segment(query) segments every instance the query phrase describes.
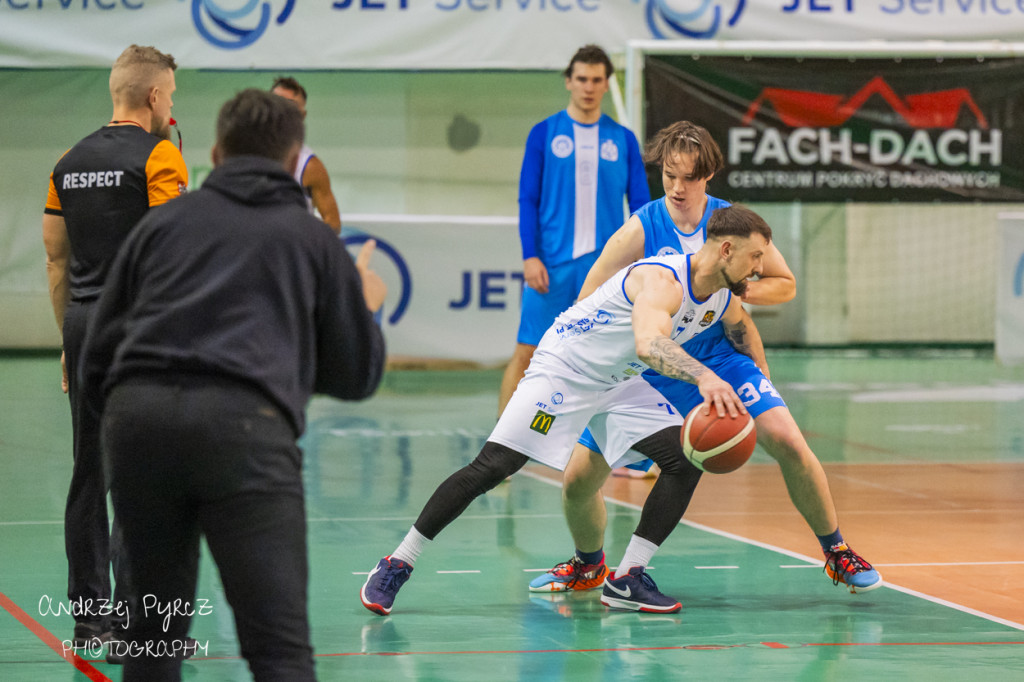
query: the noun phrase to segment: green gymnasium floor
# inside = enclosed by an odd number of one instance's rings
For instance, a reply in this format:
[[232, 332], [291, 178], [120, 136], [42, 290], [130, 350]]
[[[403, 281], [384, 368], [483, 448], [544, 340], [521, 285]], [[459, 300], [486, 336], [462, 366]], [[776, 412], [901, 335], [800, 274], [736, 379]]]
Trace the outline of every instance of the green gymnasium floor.
[[[708, 515], [682, 525], [655, 556], [651, 572], [662, 591], [682, 599], [683, 611], [672, 616], [611, 612], [601, 606], [597, 592], [557, 597], [531, 596], [525, 585], [535, 574], [568, 557], [572, 547], [561, 513], [558, 485], [534, 464], [476, 502], [426, 550], [388, 618], [375, 615], [361, 607], [357, 594], [368, 570], [398, 543], [440, 480], [474, 457], [495, 419], [498, 371], [395, 371], [372, 400], [352, 405], [317, 398], [310, 406], [310, 430], [304, 438], [311, 566], [310, 612], [320, 680], [762, 680], [1024, 680], [1024, 604], [1016, 575], [1024, 561], [1019, 538], [1001, 531], [981, 540], [999, 546], [995, 560], [974, 586], [1006, 594], [1011, 616], [989, 614], [956, 601], [956, 590], [931, 595], [894, 583], [870, 593], [852, 596], [823, 576], [812, 538], [797, 551], [723, 531]], [[924, 471], [947, 465], [1003, 466], [1006, 487], [1024, 489], [1024, 368], [999, 368], [988, 355], [970, 352], [921, 354], [806, 353], [770, 351], [774, 380], [831, 476], [885, 465]], [[46, 614], [42, 604], [67, 602], [62, 532], [63, 505], [71, 469], [70, 419], [55, 356], [5, 355], [0, 364], [0, 681], [120, 680], [120, 668], [86, 657], [76, 666], [53, 651], [72, 632], [72, 617]], [[193, 682], [249, 680], [213, 564], [204, 556], [198, 598], [209, 600], [213, 612], [194, 618], [191, 634], [207, 648], [184, 665], [184, 679]], [[872, 509], [871, 526], [898, 549], [903, 525], [930, 512], [929, 501], [909, 494], [891, 509]], [[618, 560], [638, 519], [638, 497], [610, 502], [606, 548], [611, 564]], [[751, 477], [778, 468], [760, 450], [745, 468]], [[886, 562], [899, 554], [872, 539], [872, 559], [886, 575]], [[947, 561], [942, 545], [918, 559], [924, 572]], [[844, 493], [839, 516], [859, 519]]]

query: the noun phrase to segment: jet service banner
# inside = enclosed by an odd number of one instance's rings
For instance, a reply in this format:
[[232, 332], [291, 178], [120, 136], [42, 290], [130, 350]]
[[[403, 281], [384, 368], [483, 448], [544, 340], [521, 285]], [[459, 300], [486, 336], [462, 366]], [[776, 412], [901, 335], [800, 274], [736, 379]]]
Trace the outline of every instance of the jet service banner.
[[706, 57], [690, 58], [651, 56], [645, 66], [647, 137], [675, 120], [686, 119], [707, 127], [722, 149], [726, 166], [714, 183], [726, 197], [747, 202], [794, 201], [816, 202], [867, 201], [978, 201], [1011, 202], [1024, 200], [1024, 157], [1016, 152], [1024, 147], [1024, 59], [822, 59]]
[[577, 46], [598, 43], [611, 52], [621, 52], [628, 40], [820, 40], [824, 41], [901, 40], [1018, 40], [1024, 33], [1024, 0], [309, 0], [299, 4], [296, 0], [0, 0], [0, 68], [107, 67], [128, 44], [154, 45], [174, 55], [182, 68], [269, 69], [562, 69]]

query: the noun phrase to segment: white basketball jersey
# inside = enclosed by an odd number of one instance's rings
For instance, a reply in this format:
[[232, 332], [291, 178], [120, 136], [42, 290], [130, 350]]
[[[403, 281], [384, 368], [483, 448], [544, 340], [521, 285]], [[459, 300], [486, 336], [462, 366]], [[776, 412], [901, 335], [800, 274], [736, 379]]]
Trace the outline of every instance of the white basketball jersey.
[[302, 182], [304, 173], [310, 159], [315, 155], [311, 148], [304, 144], [301, 148], [297, 165], [293, 176], [303, 189], [303, 193], [306, 199], [307, 207], [310, 212], [315, 214], [312, 198], [307, 187]]
[[683, 301], [672, 319], [673, 330], [671, 338], [680, 345], [707, 329], [719, 319], [731, 301], [731, 291], [722, 288], [703, 301], [696, 300], [690, 285], [690, 263], [692, 255], [674, 254], [643, 259], [622, 270], [603, 284], [592, 294], [559, 315], [539, 343], [535, 356], [553, 356], [580, 374], [598, 383], [612, 385], [638, 376], [649, 367], [637, 358], [631, 317], [633, 305], [624, 292], [624, 282], [629, 272], [638, 267], [666, 267], [683, 286]]

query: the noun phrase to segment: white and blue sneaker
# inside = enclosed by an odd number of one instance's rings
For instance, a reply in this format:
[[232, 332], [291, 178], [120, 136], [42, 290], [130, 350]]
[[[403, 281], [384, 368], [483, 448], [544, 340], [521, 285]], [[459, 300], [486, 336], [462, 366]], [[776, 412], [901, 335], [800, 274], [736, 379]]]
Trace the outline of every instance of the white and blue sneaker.
[[368, 609], [381, 615], [390, 615], [394, 600], [400, 588], [410, 577], [413, 567], [407, 563], [387, 556], [380, 560], [374, 570], [369, 575], [360, 592], [361, 602]]
[[844, 543], [834, 545], [825, 553], [826, 561], [824, 570], [833, 581], [834, 585], [842, 584], [846, 585], [851, 593], [863, 592], [875, 589], [883, 584], [880, 574], [866, 561]]
[[629, 569], [628, 573], [617, 579], [609, 577], [605, 580], [601, 600], [602, 604], [610, 608], [655, 613], [672, 613], [681, 609], [681, 603], [661, 593], [653, 580], [640, 565]]

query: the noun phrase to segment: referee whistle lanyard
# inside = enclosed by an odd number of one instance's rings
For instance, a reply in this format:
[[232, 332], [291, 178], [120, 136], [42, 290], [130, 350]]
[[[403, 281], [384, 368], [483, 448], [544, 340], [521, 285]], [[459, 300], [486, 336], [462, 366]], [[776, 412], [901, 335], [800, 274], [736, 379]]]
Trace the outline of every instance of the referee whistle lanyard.
[[173, 117], [169, 118], [169, 123], [174, 129], [177, 135], [179, 150], [183, 154], [182, 137], [180, 131], [177, 125], [177, 121]]
[[[178, 129], [176, 118], [175, 120], [172, 116], [168, 121], [169, 125], [173, 127], [178, 139], [179, 151], [183, 153], [182, 138], [179, 127]], [[111, 120], [110, 123], [115, 125], [122, 124], [132, 124], [144, 129], [146, 128], [136, 121], [124, 119], [126, 120]]]

